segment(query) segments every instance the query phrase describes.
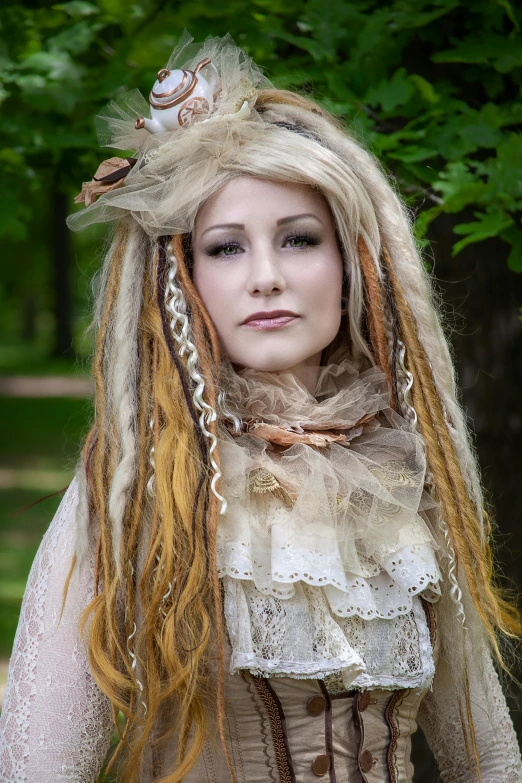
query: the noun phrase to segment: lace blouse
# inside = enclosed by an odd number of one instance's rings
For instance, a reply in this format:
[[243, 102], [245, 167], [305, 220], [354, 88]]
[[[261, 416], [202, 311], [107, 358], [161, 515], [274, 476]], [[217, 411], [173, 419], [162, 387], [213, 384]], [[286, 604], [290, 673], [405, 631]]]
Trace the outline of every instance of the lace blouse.
[[[424, 490], [425, 460], [422, 440], [390, 409], [385, 378], [376, 367], [360, 374], [346, 359], [319, 371], [314, 396], [290, 373], [235, 372], [224, 364], [222, 384], [236, 405], [236, 420], [243, 424], [220, 431], [222, 486], [229, 507], [218, 528], [217, 562], [224, 589], [224, 613], [230, 652], [229, 676], [279, 677], [280, 688], [299, 695], [298, 682], [320, 681], [327, 692], [406, 690], [419, 694], [419, 719], [446, 783], [463, 783], [470, 778], [456, 695], [438, 671], [422, 601], [436, 603], [441, 593], [435, 542], [424, 517], [432, 502]], [[76, 581], [61, 616], [63, 588], [75, 546], [75, 513], [79, 486], [73, 481], [40, 547], [29, 577], [12, 656], [0, 727], [0, 779], [6, 783], [48, 782], [93, 783], [100, 771], [113, 731], [110, 705], [93, 680], [78, 628], [79, 616], [94, 594], [91, 576]], [[522, 770], [518, 746], [499, 682], [489, 658], [480, 673], [470, 671], [477, 742], [482, 761], [482, 783], [522, 783]], [[94, 547], [82, 574], [94, 573]]]
[[[75, 480], [68, 490], [42, 542], [30, 573], [9, 669], [9, 674], [0, 725], [0, 780], [4, 783], [92, 783], [96, 780], [109, 746], [112, 730], [110, 703], [97, 687], [90, 672], [85, 646], [78, 636], [78, 617], [93, 593], [93, 585], [85, 583], [66, 604], [62, 618], [59, 624], [63, 587], [75, 545], [75, 508], [79, 494]], [[482, 783], [521, 783], [522, 767], [515, 734], [500, 684], [492, 666], [487, 664], [486, 691], [474, 687], [475, 676], [472, 671], [473, 712], [482, 767]], [[460, 718], [454, 692], [439, 681], [436, 674], [432, 689], [421, 701], [419, 721], [434, 754], [445, 783], [471, 783], [464, 744], [459, 730]], [[436, 703], [446, 705], [443, 712], [436, 707]]]

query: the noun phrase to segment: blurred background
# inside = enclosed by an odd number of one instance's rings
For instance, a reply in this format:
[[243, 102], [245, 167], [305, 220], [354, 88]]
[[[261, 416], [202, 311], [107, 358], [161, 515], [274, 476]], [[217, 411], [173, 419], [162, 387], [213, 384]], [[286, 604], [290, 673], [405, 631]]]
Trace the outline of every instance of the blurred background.
[[[100, 162], [116, 152], [98, 147], [92, 120], [110, 98], [136, 87], [146, 96], [185, 28], [198, 40], [230, 32], [279, 88], [288, 87], [313, 95], [326, 109], [343, 118], [356, 136], [379, 157], [410, 206], [427, 264], [436, 279], [445, 321], [451, 335], [464, 406], [474, 432], [488, 496], [496, 511], [498, 557], [507, 585], [521, 582], [522, 440], [521, 394], [522, 302], [522, 136], [521, 132], [522, 7], [507, 0], [393, 0], [389, 2], [334, 0], [116, 0], [20, 3], [3, 0], [0, 10], [0, 512], [0, 687], [5, 676], [25, 583], [34, 554], [61, 497], [55, 495], [26, 510], [19, 510], [68, 485], [92, 414], [89, 381], [91, 282], [103, 254], [105, 227], [94, 226], [81, 234], [71, 235], [64, 224], [83, 181], [90, 180]], [[415, 745], [416, 781], [438, 780], [429, 754], [420, 736]], [[516, 726], [522, 732], [518, 692], [511, 687], [510, 701]]]

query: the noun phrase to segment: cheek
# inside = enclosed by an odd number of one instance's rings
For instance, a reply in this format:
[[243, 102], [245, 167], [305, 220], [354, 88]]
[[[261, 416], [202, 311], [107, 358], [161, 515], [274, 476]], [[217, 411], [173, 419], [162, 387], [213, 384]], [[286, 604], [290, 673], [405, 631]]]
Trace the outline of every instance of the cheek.
[[300, 271], [299, 278], [296, 282], [303, 294], [310, 301], [315, 302], [319, 309], [325, 309], [341, 305], [343, 273], [342, 259], [336, 254], [317, 261], [318, 262], [307, 267], [303, 267]]
[[216, 265], [209, 265], [194, 263], [193, 279], [194, 285], [219, 333], [223, 331], [230, 320], [230, 316], [233, 312], [233, 306], [236, 299], [234, 295], [234, 282], [229, 274], [225, 275]]

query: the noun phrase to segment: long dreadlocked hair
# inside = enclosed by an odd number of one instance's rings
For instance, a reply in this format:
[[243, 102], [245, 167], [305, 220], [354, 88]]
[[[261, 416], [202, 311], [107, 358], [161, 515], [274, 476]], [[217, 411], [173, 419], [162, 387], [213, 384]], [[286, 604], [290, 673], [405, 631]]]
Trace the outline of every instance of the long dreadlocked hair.
[[[183, 235], [150, 238], [133, 219], [121, 222], [104, 267], [97, 317], [98, 332], [93, 369], [96, 386], [96, 417], [83, 452], [82, 489], [86, 501], [80, 504], [78, 562], [80, 567], [87, 529], [96, 531], [95, 597], [84, 613], [91, 667], [98, 684], [111, 701], [121, 741], [111, 763], [123, 749], [122, 781], [138, 781], [147, 748], [155, 755], [174, 734], [178, 739], [176, 768], [161, 780], [170, 783], [181, 781], [195, 763], [207, 735], [206, 715], [212, 711], [232, 778], [236, 781], [225, 734], [224, 683], [225, 672], [222, 600], [216, 565], [216, 535], [219, 513], [219, 493], [215, 491], [220, 459], [215, 444], [220, 356], [215, 329], [192, 282]], [[234, 177], [248, 175], [267, 179], [305, 183], [321, 191], [332, 209], [349, 279], [349, 314], [339, 338], [349, 344], [353, 359], [370, 358], [386, 372], [395, 406], [409, 419], [416, 411], [440, 512], [434, 533], [447, 557], [445, 588], [452, 601], [455, 621], [445, 643], [457, 645], [456, 686], [460, 695], [462, 723], [470, 764], [480, 774], [466, 670], [466, 644], [452, 641], [457, 627], [462, 641], [466, 631], [486, 639], [502, 664], [499, 637], [520, 635], [518, 615], [492, 582], [493, 567], [476, 463], [456, 393], [453, 366], [433, 300], [430, 284], [416, 249], [405, 209], [373, 157], [315, 103], [288, 91], [261, 90], [255, 106], [268, 128], [262, 140], [246, 140], [209, 177], [202, 200]], [[413, 375], [412, 409], [405, 396]]]

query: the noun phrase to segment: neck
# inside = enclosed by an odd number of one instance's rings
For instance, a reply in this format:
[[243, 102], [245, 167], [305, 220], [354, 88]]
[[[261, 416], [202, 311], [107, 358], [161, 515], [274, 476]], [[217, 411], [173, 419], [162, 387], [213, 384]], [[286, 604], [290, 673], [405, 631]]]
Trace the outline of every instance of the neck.
[[[258, 369], [259, 372], [265, 372], [274, 374], [283, 372], [293, 374], [296, 379], [306, 388], [309, 393], [313, 395], [316, 388], [318, 375], [321, 363], [322, 350], [303, 361], [289, 367], [278, 369], [280, 370], [265, 371]], [[243, 365], [232, 363], [233, 369], [237, 372], [249, 369]]]
[[295, 365], [286, 369], [285, 371], [293, 374], [305, 387], [312, 395], [316, 388], [318, 374], [320, 367], [322, 351]]

